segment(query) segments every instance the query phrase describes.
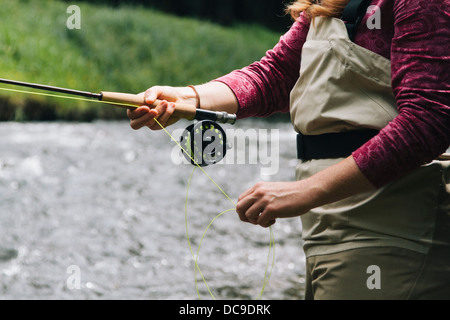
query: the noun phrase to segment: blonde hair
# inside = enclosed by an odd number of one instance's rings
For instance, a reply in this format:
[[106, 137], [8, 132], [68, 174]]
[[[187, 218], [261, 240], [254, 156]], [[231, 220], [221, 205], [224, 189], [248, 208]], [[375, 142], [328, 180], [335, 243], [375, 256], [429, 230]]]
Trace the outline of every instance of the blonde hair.
[[333, 17], [340, 17], [344, 9], [350, 0], [297, 0], [288, 6], [286, 10], [288, 14], [290, 14], [293, 19], [297, 19], [304, 10], [307, 16], [310, 21], [318, 16]]

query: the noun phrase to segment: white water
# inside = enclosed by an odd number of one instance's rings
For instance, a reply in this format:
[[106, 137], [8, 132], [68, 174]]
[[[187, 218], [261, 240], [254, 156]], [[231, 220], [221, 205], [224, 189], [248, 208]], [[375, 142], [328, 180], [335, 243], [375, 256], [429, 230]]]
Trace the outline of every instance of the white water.
[[[89, 124], [57, 123], [0, 123], [0, 299], [197, 299], [195, 284], [194, 263], [187, 245], [184, 212], [187, 183], [193, 167], [189, 165], [175, 165], [171, 158], [175, 145], [164, 132], [132, 131], [126, 122], [98, 122]], [[199, 264], [211, 290], [217, 299], [255, 299], [261, 292], [269, 247], [269, 231], [240, 222], [235, 212], [229, 212], [215, 222], [208, 232], [199, 255]], [[304, 257], [302, 248], [300, 219], [278, 220], [273, 228], [275, 237], [275, 264], [271, 278], [262, 299], [303, 299], [304, 277]], [[218, 213], [231, 208], [231, 204], [198, 169], [192, 183], [189, 200], [189, 232], [195, 252], [204, 229]], [[261, 180], [261, 164], [227, 164], [206, 167], [207, 172], [235, 202], [241, 192]], [[263, 178], [277, 181], [294, 179], [295, 155], [295, 136], [289, 123], [270, 123], [255, 120], [238, 122], [237, 127], [246, 130], [250, 128], [279, 129], [279, 171], [277, 175]], [[67, 282], [73, 275], [71, 265], [79, 269], [80, 287], [73, 289]], [[203, 299], [211, 299], [203, 283], [198, 285]], [[185, 126], [186, 122], [175, 125], [171, 130]]]

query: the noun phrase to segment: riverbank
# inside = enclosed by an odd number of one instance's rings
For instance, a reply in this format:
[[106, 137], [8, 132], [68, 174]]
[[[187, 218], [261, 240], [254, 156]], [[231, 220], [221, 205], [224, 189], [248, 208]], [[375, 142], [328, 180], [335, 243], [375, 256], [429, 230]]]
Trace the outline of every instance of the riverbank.
[[[0, 49], [2, 56], [0, 63], [0, 78], [32, 82], [93, 92], [112, 91], [139, 93], [154, 85], [182, 86], [203, 83], [258, 60], [278, 42], [279, 34], [255, 25], [239, 25], [232, 27], [224, 27], [208, 22], [174, 16], [138, 6], [112, 7], [79, 2], [81, 17], [81, 29], [69, 29], [66, 24], [70, 16], [67, 12], [68, 3], [48, 0], [43, 1], [3, 1], [0, 16]], [[122, 119], [126, 116], [122, 110], [82, 101], [73, 101], [1, 91], [0, 96], [0, 121], [43, 121], [60, 120], [91, 121], [95, 119]]]

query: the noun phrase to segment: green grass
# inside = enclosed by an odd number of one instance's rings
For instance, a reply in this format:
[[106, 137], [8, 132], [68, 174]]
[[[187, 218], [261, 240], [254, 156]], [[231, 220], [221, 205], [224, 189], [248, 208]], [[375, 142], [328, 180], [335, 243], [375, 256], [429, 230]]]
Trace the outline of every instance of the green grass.
[[[66, 26], [68, 4], [54, 0], [0, 0], [0, 78], [39, 83], [93, 92], [112, 91], [139, 93], [154, 85], [165, 85], [180, 86], [203, 83], [260, 59], [266, 51], [275, 45], [280, 35], [254, 25], [243, 25], [227, 28], [207, 22], [167, 15], [151, 9], [138, 7], [123, 7], [117, 8], [73, 2], [81, 8], [81, 30], [69, 30]], [[72, 102], [60, 99], [37, 97], [24, 94], [12, 94], [0, 92], [0, 118], [4, 120], [34, 120], [43, 118], [73, 120], [123, 117], [124, 111], [86, 102]]]

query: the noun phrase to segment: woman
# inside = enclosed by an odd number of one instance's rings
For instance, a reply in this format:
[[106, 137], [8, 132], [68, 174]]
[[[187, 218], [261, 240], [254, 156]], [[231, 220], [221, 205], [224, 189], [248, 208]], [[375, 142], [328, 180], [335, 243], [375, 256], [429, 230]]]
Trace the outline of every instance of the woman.
[[[364, 17], [353, 39], [341, 17], [349, 0], [325, 0], [319, 1], [297, 0], [287, 9], [296, 20], [291, 28], [262, 60], [209, 83], [193, 87], [153, 87], [145, 93], [146, 102], [151, 105], [157, 98], [166, 100], [153, 109], [144, 106], [128, 113], [132, 128], [137, 129], [146, 126], [156, 130], [161, 128], [153, 122], [156, 116], [165, 127], [176, 121], [172, 116], [174, 101], [195, 104], [200, 108], [237, 113], [238, 117], [266, 117], [273, 113], [290, 111], [293, 124], [299, 135], [299, 159], [296, 182], [259, 183], [239, 196], [237, 212], [242, 221], [267, 227], [280, 218], [301, 216], [305, 251], [307, 259], [307, 299], [450, 299], [450, 162], [437, 160], [447, 149], [450, 141], [449, 72], [448, 67], [449, 3], [441, 0], [410, 1], [404, 0], [372, 0], [369, 14]], [[379, 25], [371, 23], [376, 16], [380, 19]], [[337, 144], [336, 153], [330, 151]]]

